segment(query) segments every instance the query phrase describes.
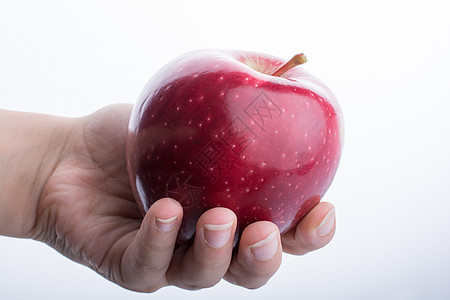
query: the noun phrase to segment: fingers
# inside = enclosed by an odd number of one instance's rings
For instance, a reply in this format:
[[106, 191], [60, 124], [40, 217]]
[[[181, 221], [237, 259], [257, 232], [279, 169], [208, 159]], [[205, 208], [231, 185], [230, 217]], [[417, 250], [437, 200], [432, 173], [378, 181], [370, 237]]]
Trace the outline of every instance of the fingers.
[[224, 208], [213, 208], [204, 213], [199, 219], [197, 223], [196, 232], [194, 243], [189, 249], [185, 248], [178, 249], [173, 259], [173, 262], [167, 275], [169, 283], [185, 289], [193, 290], [203, 288], [210, 287], [218, 283], [227, 271], [231, 260], [234, 236], [237, 223], [235, 214], [231, 210]]
[[297, 255], [302, 255], [317, 249], [321, 248], [330, 242], [334, 235], [335, 231], [335, 209], [332, 204], [325, 202], [321, 202], [314, 207], [299, 223], [296, 228], [293, 229], [282, 236], [282, 243], [284, 252]]
[[122, 277], [120, 281], [127, 288], [144, 292], [152, 292], [166, 285], [174, 285], [186, 289], [194, 290], [213, 286], [223, 278], [235, 284], [252, 289], [263, 286], [275, 273], [281, 264], [282, 250], [294, 254], [304, 254], [325, 246], [333, 237], [335, 230], [335, 221], [334, 206], [325, 202], [320, 203], [303, 218], [297, 227], [280, 237], [278, 227], [271, 222], [261, 221], [249, 225], [242, 233], [237, 253], [233, 256], [233, 244], [237, 223], [236, 216], [231, 210], [224, 208], [213, 208], [203, 214], [197, 222], [195, 239], [193, 245], [180, 247], [173, 253], [183, 214], [182, 209], [178, 202], [170, 199], [162, 199], [152, 205], [145, 217], [135, 238], [124, 254], [122, 261]]
[[166, 273], [171, 261], [178, 232], [182, 219], [183, 212], [179, 202], [166, 198], [158, 201], [153, 204], [148, 211], [134, 240], [128, 248], [125, 253], [122, 260], [122, 277], [123, 285], [132, 290], [144, 292], [153, 292], [167, 284]]
[[261, 221], [249, 225], [242, 234], [240, 241], [238, 252], [231, 265], [228, 272], [225, 276], [225, 279], [232, 283], [251, 289], [254, 289], [262, 286], [273, 276], [280, 266], [282, 257], [281, 244], [279, 231], [277, 226], [270, 222]]

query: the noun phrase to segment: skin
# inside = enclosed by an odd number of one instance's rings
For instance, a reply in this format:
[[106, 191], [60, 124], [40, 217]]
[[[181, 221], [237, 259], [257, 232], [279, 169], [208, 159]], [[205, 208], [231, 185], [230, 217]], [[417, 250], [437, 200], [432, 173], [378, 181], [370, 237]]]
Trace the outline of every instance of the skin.
[[[333, 237], [335, 230], [334, 206], [322, 201], [292, 230], [280, 237], [276, 224], [268, 222], [256, 222], [246, 228], [241, 237], [238, 250], [233, 254], [233, 238], [236, 227], [236, 215], [226, 208], [212, 208], [199, 218], [194, 244], [175, 248], [175, 243], [183, 212], [178, 202], [168, 198], [157, 201], [143, 218], [133, 197], [128, 180], [125, 157], [125, 144], [128, 121], [132, 110], [132, 105], [119, 104], [106, 107], [88, 116], [74, 119], [0, 110], [0, 228], [0, 235], [32, 239], [46, 243], [70, 259], [92, 269], [107, 279], [127, 289], [150, 293], [170, 284], [184, 289], [193, 290], [214, 286], [223, 278], [231, 283], [251, 289], [261, 287], [275, 274], [281, 263], [282, 252], [298, 255], [302, 255], [325, 246]], [[221, 233], [224, 237], [218, 245], [213, 243]]]

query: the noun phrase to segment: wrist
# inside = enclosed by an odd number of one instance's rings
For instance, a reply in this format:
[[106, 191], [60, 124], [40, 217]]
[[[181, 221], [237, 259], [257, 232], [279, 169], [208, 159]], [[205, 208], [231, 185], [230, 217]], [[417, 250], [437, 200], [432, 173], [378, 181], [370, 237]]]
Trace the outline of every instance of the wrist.
[[74, 120], [65, 118], [29, 113], [6, 111], [0, 110], [0, 231], [0, 235], [19, 237], [32, 237], [37, 218], [37, 211], [42, 191], [48, 179], [58, 164], [67, 154], [67, 149], [74, 126]]

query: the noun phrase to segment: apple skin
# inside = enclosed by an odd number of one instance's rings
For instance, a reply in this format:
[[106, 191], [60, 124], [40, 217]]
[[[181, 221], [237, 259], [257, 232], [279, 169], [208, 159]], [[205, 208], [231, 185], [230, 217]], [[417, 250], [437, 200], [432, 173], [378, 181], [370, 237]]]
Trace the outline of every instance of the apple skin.
[[126, 147], [128, 172], [133, 192], [142, 213], [146, 213], [152, 203], [164, 197], [170, 197], [180, 202], [184, 211], [183, 223], [178, 235], [178, 243], [189, 243], [194, 236], [197, 220], [203, 212], [214, 207], [227, 207], [236, 213], [238, 220], [237, 240], [243, 229], [252, 222], [266, 220], [275, 223], [283, 234], [292, 228], [318, 203], [329, 187], [335, 175], [339, 162], [342, 147], [343, 125], [342, 113], [335, 97], [329, 89], [298, 65], [279, 77], [269, 75], [287, 61], [269, 55], [252, 52], [215, 50], [199, 50], [185, 54], [169, 63], [153, 76], [144, 88], [134, 108], [130, 121]]

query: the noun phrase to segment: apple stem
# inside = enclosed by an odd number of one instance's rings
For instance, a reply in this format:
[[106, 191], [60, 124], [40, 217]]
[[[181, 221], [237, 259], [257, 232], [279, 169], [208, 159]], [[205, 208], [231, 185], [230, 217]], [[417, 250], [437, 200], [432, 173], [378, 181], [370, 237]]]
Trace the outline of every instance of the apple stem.
[[306, 56], [302, 53], [294, 55], [289, 61], [288, 61], [276, 70], [272, 75], [273, 76], [279, 77], [285, 73], [289, 70], [296, 66], [300, 65], [306, 62], [307, 62]]

